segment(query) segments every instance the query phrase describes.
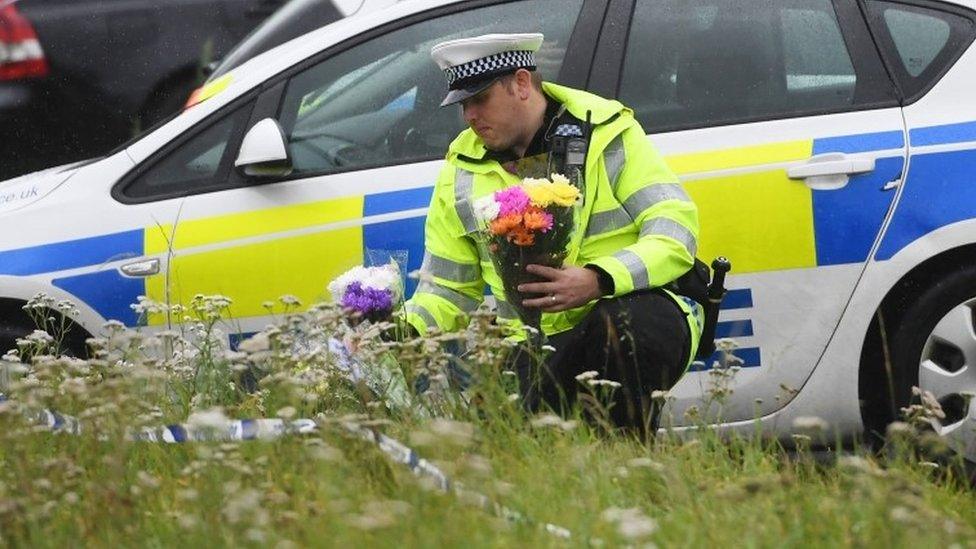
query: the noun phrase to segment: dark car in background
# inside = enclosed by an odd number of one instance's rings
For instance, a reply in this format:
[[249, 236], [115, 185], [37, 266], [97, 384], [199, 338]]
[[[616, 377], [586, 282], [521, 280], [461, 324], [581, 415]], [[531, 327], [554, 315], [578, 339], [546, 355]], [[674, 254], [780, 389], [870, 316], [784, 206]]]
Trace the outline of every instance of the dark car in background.
[[215, 80], [250, 59], [275, 47], [332, 22], [341, 17], [340, 10], [344, 11], [346, 16], [364, 13], [386, 7], [403, 0], [347, 0], [340, 2], [333, 0], [290, 0], [280, 9], [262, 23], [219, 62], [215, 63], [208, 80]]
[[[287, 2], [279, 0], [0, 0], [0, 180], [35, 170], [103, 154], [173, 112], [179, 110], [194, 87], [206, 78], [204, 67], [223, 56], [261, 22]], [[331, 0], [319, 1], [328, 6], [316, 12], [316, 25], [324, 25], [359, 7], [363, 0], [350, 0], [333, 4]]]

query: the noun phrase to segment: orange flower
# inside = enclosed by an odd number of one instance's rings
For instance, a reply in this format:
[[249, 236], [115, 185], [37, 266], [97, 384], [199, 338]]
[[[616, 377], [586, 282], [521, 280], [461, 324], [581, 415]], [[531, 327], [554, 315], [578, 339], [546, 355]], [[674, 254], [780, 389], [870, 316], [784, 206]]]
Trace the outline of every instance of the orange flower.
[[505, 235], [521, 224], [522, 220], [522, 216], [517, 214], [510, 214], [498, 218], [490, 222], [490, 229], [493, 235]]
[[520, 226], [515, 228], [509, 233], [508, 238], [514, 243], [519, 246], [530, 246], [534, 244], [534, 234], [529, 230], [523, 226]]
[[553, 218], [551, 214], [537, 207], [530, 207], [523, 215], [523, 221], [526, 228], [532, 230], [540, 230], [545, 233], [553, 227]]

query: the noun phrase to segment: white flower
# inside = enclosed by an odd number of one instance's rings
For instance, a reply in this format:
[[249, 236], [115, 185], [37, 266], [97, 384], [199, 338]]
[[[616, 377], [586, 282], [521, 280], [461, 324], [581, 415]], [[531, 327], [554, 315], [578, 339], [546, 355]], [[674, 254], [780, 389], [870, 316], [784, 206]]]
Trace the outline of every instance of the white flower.
[[477, 218], [485, 222], [493, 221], [498, 215], [500, 211], [500, 204], [495, 200], [493, 195], [489, 194], [474, 201], [473, 206], [474, 211]]
[[622, 387], [620, 383], [615, 381], [604, 379], [591, 379], [586, 381], [587, 384], [591, 386], [607, 386], [613, 388], [617, 388]]
[[794, 419], [792, 428], [805, 431], [825, 431], [829, 426], [828, 422], [821, 418], [813, 416], [801, 416]]
[[638, 508], [630, 508], [624, 509], [615, 507], [611, 507], [603, 511], [601, 517], [604, 521], [616, 523], [619, 534], [623, 537], [632, 540], [640, 539], [648, 536], [654, 533], [657, 529], [657, 523], [652, 518], [648, 517]]
[[202, 429], [225, 429], [229, 421], [220, 407], [217, 407], [206, 410], [193, 412], [188, 419], [187, 423], [191, 428]]
[[363, 288], [369, 288], [377, 290], [387, 290], [393, 292], [393, 301], [398, 301], [402, 293], [402, 285], [400, 272], [396, 264], [392, 262], [386, 265], [371, 267], [357, 266], [344, 273], [332, 281], [328, 286], [329, 291], [335, 301], [340, 301], [344, 295], [349, 285], [355, 282], [360, 283]]
[[597, 378], [600, 374], [598, 372], [591, 370], [582, 373], [576, 376], [575, 375], [575, 379], [580, 382]]
[[551, 181], [554, 183], [560, 183], [571, 184], [570, 180], [565, 176], [561, 174], [557, 173], [552, 173], [550, 176]]

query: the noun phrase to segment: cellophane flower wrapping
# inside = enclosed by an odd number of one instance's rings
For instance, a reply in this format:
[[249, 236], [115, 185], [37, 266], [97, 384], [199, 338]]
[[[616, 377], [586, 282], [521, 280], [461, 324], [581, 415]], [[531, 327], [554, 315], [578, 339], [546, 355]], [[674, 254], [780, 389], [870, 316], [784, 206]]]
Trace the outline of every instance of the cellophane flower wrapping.
[[519, 184], [497, 191], [478, 200], [473, 205], [477, 215], [484, 225], [483, 233], [494, 265], [502, 280], [507, 302], [514, 308], [525, 325], [540, 329], [541, 309], [522, 306], [522, 300], [540, 296], [536, 294], [524, 294], [517, 289], [520, 284], [547, 280], [526, 271], [527, 265], [533, 264], [559, 268], [565, 260], [575, 224], [576, 206], [581, 196], [580, 190], [566, 178], [558, 174], [552, 174], [550, 178], [525, 178]]

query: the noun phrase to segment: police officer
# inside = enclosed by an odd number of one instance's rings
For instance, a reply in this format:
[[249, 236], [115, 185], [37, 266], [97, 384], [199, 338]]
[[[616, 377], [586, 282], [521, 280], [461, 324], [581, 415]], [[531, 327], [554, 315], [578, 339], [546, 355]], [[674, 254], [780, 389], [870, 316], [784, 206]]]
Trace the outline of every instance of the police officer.
[[581, 385], [575, 376], [590, 370], [622, 386], [615, 390], [610, 414], [615, 424], [643, 429], [652, 424], [652, 390], [670, 388], [685, 371], [697, 345], [701, 330], [692, 302], [663, 288], [693, 267], [698, 229], [697, 210], [629, 110], [619, 102], [540, 80], [533, 56], [543, 42], [542, 34], [493, 34], [440, 43], [432, 49], [432, 57], [448, 78], [449, 91], [441, 106], [459, 104], [467, 128], [450, 144], [446, 163], [437, 180], [426, 223], [425, 252], [420, 285], [406, 307], [408, 323], [422, 335], [434, 327], [447, 332], [462, 328], [483, 299], [485, 283], [496, 298], [499, 322], [518, 327], [519, 319], [506, 300], [503, 285], [480, 238], [472, 203], [480, 197], [519, 182], [526, 174], [519, 167], [536, 165], [526, 160], [542, 155], [552, 163], [554, 143], [565, 143], [564, 136], [585, 138], [585, 161], [581, 161], [582, 215], [563, 267], [558, 269], [535, 265], [526, 268], [544, 281], [524, 284], [519, 290], [530, 295], [523, 305], [542, 309], [542, 329], [555, 351], [540, 365], [523, 352], [514, 357], [525, 406], [533, 412], [544, 403], [560, 411], [572, 404]]

